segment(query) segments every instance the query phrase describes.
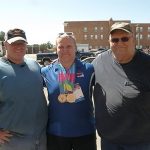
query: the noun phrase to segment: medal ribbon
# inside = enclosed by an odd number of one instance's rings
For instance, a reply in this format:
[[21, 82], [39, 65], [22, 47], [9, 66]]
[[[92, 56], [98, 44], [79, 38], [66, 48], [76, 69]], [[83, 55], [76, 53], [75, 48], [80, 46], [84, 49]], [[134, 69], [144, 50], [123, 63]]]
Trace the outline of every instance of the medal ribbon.
[[60, 93], [66, 93], [64, 94], [71, 93], [72, 93], [74, 88], [75, 76], [75, 64], [72, 65], [71, 68], [70, 67], [67, 71], [61, 64], [59, 64], [59, 68], [58, 79], [59, 83]]

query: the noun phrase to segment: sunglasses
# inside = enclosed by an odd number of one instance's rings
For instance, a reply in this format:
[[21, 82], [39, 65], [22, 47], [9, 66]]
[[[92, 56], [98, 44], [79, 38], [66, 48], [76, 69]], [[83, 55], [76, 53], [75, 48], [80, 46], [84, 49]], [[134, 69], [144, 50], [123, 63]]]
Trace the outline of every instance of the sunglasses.
[[118, 41], [123, 42], [128, 42], [130, 38], [131, 37], [123, 37], [121, 38], [113, 38], [112, 37], [111, 42], [116, 43], [120, 42]]
[[73, 36], [73, 32], [62, 32], [64, 33], [59, 33], [58, 36], [66, 35], [71, 36]]

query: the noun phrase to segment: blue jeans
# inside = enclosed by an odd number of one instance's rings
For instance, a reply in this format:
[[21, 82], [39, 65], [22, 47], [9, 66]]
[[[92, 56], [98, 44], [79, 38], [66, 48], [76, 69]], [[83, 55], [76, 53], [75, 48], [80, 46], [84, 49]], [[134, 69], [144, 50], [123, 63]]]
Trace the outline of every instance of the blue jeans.
[[5, 142], [4, 144], [0, 144], [0, 150], [47, 150], [46, 135], [44, 132], [40, 137], [36, 137], [24, 136], [15, 134], [11, 137], [9, 142]]
[[101, 139], [101, 150], [150, 150], [150, 143], [146, 143], [132, 144], [115, 144], [108, 141], [104, 139]]

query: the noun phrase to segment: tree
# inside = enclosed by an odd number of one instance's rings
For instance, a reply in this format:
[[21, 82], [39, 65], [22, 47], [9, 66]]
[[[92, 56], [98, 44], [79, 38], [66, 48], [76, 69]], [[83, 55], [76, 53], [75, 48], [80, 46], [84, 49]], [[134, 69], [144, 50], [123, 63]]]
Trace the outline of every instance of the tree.
[[48, 41], [47, 44], [47, 50], [52, 49], [54, 47], [53, 44], [52, 45], [50, 41]]
[[0, 34], [0, 41], [4, 41], [5, 32], [1, 31]]

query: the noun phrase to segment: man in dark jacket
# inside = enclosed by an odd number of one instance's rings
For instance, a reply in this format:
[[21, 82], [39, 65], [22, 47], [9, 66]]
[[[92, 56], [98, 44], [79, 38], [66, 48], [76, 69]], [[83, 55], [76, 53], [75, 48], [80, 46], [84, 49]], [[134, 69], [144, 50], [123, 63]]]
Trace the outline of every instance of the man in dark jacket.
[[94, 91], [95, 109], [96, 125], [98, 132], [101, 137], [101, 150], [150, 150], [150, 56], [142, 52], [135, 49], [135, 41], [132, 29], [129, 23], [122, 22], [113, 24], [111, 28], [109, 38], [110, 46], [110, 50], [107, 51], [100, 54], [93, 62], [95, 70], [95, 83], [96, 83]]

